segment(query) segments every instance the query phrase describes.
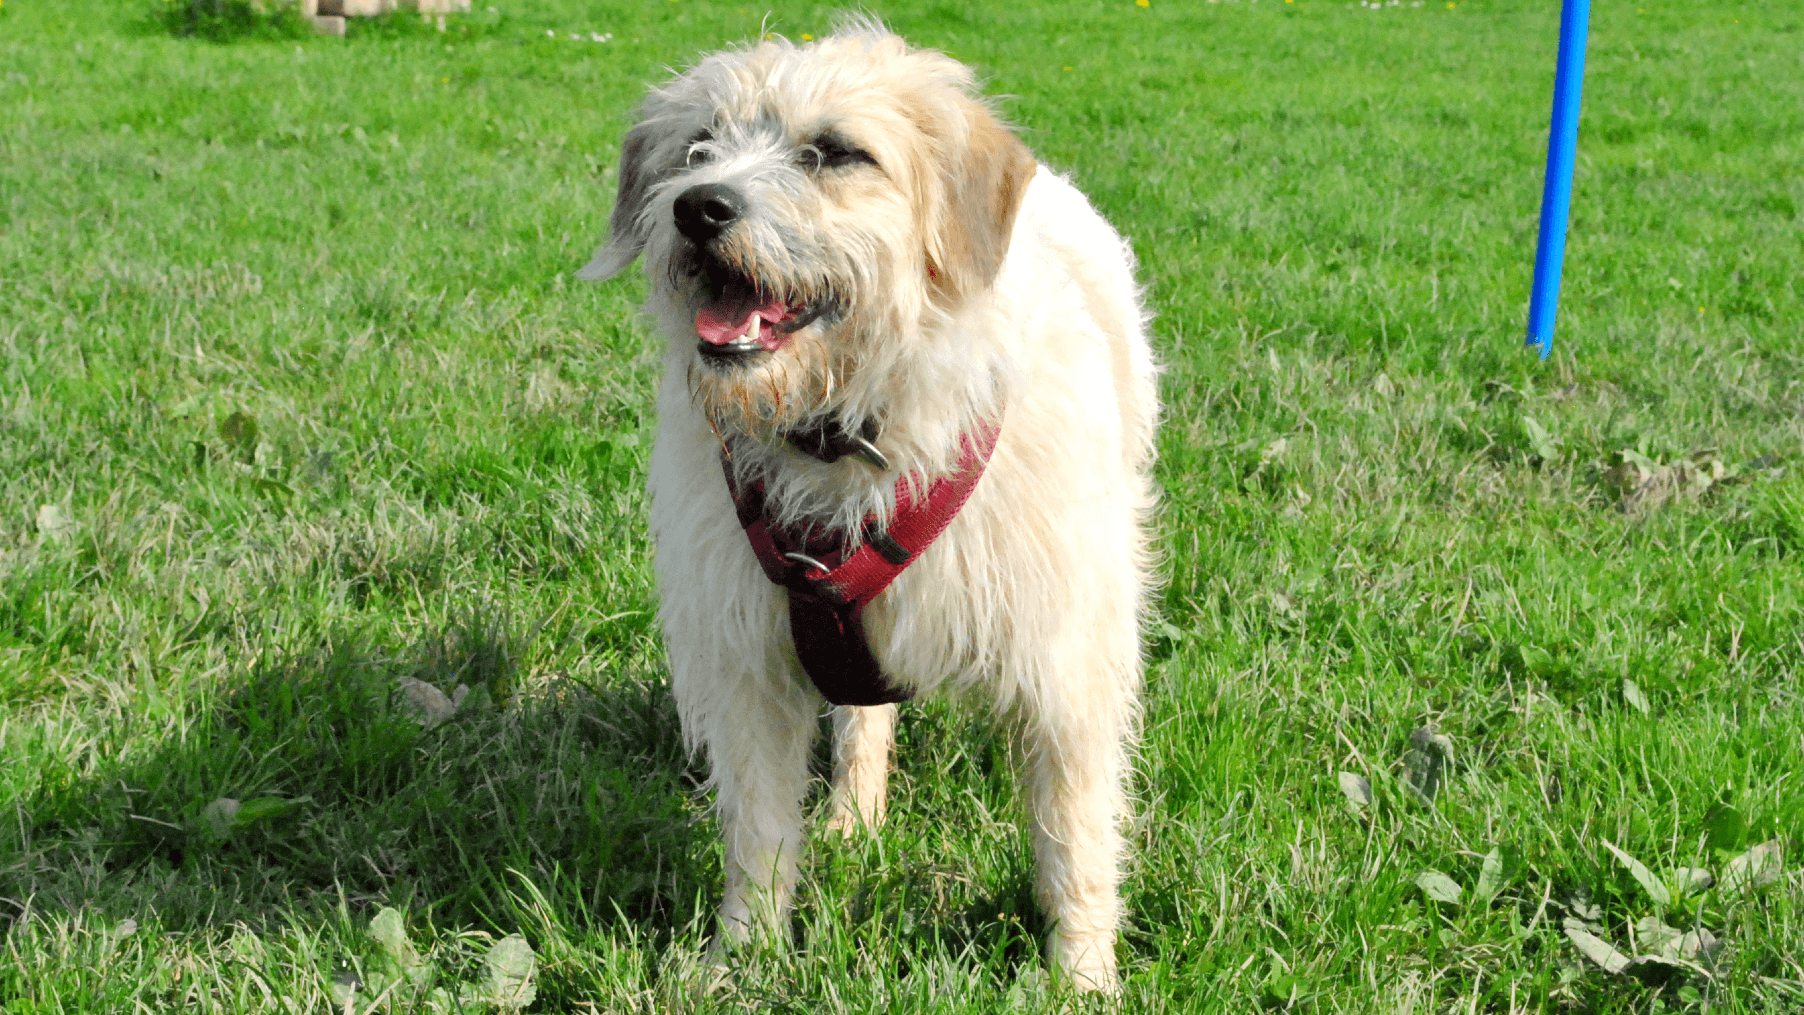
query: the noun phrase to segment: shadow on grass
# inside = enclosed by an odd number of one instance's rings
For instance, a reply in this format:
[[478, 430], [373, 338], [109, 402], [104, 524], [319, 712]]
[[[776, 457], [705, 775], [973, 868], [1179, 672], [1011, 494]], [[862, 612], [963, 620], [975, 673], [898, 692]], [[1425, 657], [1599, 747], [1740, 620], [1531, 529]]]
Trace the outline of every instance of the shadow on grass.
[[[1044, 942], [1052, 926], [1035, 899], [1036, 866], [1025, 809], [1020, 797], [1020, 757], [1007, 724], [963, 703], [933, 700], [905, 705], [898, 729], [887, 821], [875, 837], [861, 832], [845, 839], [816, 823], [791, 928], [799, 952], [857, 978], [881, 967], [895, 983], [919, 974], [929, 981], [948, 975], [974, 978], [1004, 989], [1024, 976], [1040, 975]], [[824, 737], [816, 749], [816, 783], [810, 809], [818, 815], [825, 803], [830, 759]]]
[[[48, 777], [20, 808], [0, 865], [0, 895], [12, 909], [88, 911], [180, 932], [243, 921], [255, 928], [348, 905], [354, 918], [383, 904], [402, 906], [433, 925], [507, 932], [543, 923], [522, 882], [530, 882], [563, 927], [578, 932], [630, 921], [640, 934], [663, 940], [692, 919], [696, 885], [708, 882], [694, 790], [669, 689], [648, 675], [618, 675], [604, 686], [560, 678], [528, 695], [515, 687], [523, 640], [503, 625], [475, 622], [438, 632], [397, 652], [359, 635], [338, 635], [253, 666], [245, 681], [148, 738], [127, 715], [112, 743], [95, 748], [84, 768]], [[407, 706], [401, 678], [427, 681], [449, 693], [460, 683], [472, 688], [454, 717], [428, 730]], [[220, 798], [240, 801], [237, 819], [222, 822]]]
[[[400, 908], [424, 945], [472, 930], [524, 934], [542, 954], [585, 955], [577, 962], [547, 960], [539, 980], [542, 999], [553, 1005], [606, 993], [590, 945], [631, 938], [650, 956], [690, 952], [713, 924], [709, 904], [719, 890], [718, 846], [683, 745], [674, 702], [656, 671], [620, 671], [601, 684], [559, 677], [521, 687], [530, 634], [479, 618], [392, 649], [370, 635], [337, 632], [251, 665], [242, 680], [188, 709], [183, 720], [146, 731], [147, 720], [127, 714], [82, 766], [45, 779], [0, 831], [0, 913], [75, 918], [105, 929], [128, 919], [163, 934], [229, 934], [234, 923], [278, 936], [298, 926], [323, 929], [328, 966], [372, 947], [363, 928], [382, 905]], [[1048, 926], [1033, 897], [1033, 853], [1018, 811], [1010, 751], [984, 718], [932, 704], [909, 715], [901, 764], [906, 795], [880, 839], [840, 847], [819, 832], [797, 914], [797, 951], [862, 976], [875, 955], [902, 981], [928, 963], [930, 980], [953, 970], [960, 981], [1010, 984], [1037, 967]], [[469, 691], [451, 719], [426, 729], [408, 702], [405, 679]], [[238, 800], [238, 818], [222, 824], [219, 800]]]
[[[843, 964], [847, 975], [862, 975], [861, 965], [878, 955], [889, 957], [889, 973], [897, 982], [908, 978], [918, 962], [939, 962], [1005, 985], [1040, 968], [1043, 945], [1051, 926], [1034, 899], [1034, 862], [1023, 832], [1019, 840], [967, 865], [945, 855], [912, 856], [907, 844], [893, 841], [908, 834], [898, 829], [885, 844], [841, 851], [822, 835], [823, 855], [813, 864], [812, 883], [802, 892], [794, 919], [797, 944], [807, 953]], [[979, 869], [975, 878], [969, 876], [971, 866]]]

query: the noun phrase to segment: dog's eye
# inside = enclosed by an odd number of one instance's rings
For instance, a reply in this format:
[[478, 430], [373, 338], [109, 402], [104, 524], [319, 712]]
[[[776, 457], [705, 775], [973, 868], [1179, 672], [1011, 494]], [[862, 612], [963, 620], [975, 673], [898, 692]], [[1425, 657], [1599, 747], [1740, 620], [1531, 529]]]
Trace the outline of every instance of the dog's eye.
[[709, 162], [714, 157], [710, 151], [700, 146], [704, 145], [713, 140], [712, 132], [705, 129], [700, 131], [689, 140], [685, 158], [686, 164], [691, 167]]
[[798, 159], [804, 167], [816, 170], [834, 169], [859, 164], [877, 165], [875, 159], [866, 151], [835, 135], [825, 134], [816, 138], [799, 152]]

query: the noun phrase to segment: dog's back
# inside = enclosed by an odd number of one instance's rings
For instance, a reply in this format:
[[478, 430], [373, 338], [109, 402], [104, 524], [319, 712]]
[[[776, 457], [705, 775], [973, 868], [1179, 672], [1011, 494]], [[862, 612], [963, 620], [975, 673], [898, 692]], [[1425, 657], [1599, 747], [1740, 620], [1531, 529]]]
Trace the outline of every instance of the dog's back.
[[1042, 166], [1023, 198], [1011, 250], [1052, 253], [1082, 299], [1087, 316], [1108, 341], [1110, 371], [1122, 424], [1122, 448], [1128, 470], [1139, 474], [1151, 465], [1158, 414], [1157, 370], [1145, 332], [1146, 318], [1133, 275], [1135, 260], [1131, 245], [1097, 213], [1085, 196], [1066, 178]]

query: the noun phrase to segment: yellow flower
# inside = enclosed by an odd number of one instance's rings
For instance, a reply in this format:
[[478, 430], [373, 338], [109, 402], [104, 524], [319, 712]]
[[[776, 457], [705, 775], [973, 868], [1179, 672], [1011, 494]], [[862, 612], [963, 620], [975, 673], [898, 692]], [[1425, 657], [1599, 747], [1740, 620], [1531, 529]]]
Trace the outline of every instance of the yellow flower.
[[813, 41], [813, 36], [807, 33], [803, 33], [800, 38], [804, 41]]
[[1137, 6], [1144, 8], [1150, 7], [1150, 0], [1135, 0]]
[[1447, 9], [1453, 9], [1457, 6], [1455, 2], [1449, 2], [1445, 5]]
[[1068, 72], [1073, 71], [1074, 68], [1071, 66], [1064, 66], [1062, 69], [1063, 71]]
[[441, 83], [449, 83], [449, 79], [450, 78], [446, 77], [441, 78]]

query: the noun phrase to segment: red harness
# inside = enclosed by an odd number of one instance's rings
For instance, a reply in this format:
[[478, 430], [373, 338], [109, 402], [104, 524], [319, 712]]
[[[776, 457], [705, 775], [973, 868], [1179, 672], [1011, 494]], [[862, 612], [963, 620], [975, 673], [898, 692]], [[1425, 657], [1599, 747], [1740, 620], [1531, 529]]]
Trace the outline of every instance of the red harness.
[[941, 534], [975, 489], [994, 448], [1000, 427], [993, 422], [962, 438], [962, 455], [955, 471], [930, 483], [923, 497], [913, 498], [904, 479], [895, 486], [896, 509], [887, 529], [877, 527], [875, 515], [864, 518], [862, 543], [848, 554], [845, 534], [811, 527], [799, 532], [778, 525], [767, 514], [762, 480], [741, 489], [724, 454], [721, 462], [740, 522], [768, 580], [788, 590], [791, 635], [803, 670], [825, 698], [836, 705], [879, 705], [907, 700], [913, 692], [890, 685], [870, 651], [861, 620], [864, 609]]

